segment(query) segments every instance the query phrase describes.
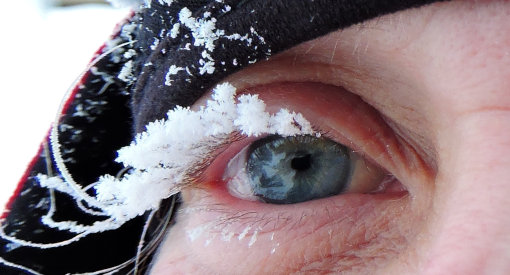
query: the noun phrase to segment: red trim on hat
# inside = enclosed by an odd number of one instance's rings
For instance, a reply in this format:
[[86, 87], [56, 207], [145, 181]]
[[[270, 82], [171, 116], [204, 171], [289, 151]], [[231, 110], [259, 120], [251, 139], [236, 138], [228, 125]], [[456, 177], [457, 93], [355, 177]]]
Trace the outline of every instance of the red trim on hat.
[[40, 145], [37, 154], [33, 157], [23, 175], [19, 181], [15, 190], [5, 205], [4, 209], [0, 217], [0, 219], [3, 219], [8, 218], [7, 217], [10, 212], [11, 207], [15, 200], [19, 195], [23, 187], [31, 173], [41, 154], [43, 149], [43, 145]]

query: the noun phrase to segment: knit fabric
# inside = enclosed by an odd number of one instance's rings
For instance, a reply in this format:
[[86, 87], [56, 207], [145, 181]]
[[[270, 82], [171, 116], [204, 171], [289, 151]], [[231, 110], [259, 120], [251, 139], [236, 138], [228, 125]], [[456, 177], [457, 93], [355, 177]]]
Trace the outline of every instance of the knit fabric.
[[[56, 129], [61, 159], [75, 180], [83, 187], [95, 182], [101, 175], [123, 173], [123, 168], [115, 160], [116, 150], [130, 143], [134, 134], [144, 131], [147, 123], [164, 117], [167, 111], [178, 105], [189, 106], [213, 86], [232, 73], [300, 43], [381, 15], [434, 2], [433, 0], [294, 0], [290, 1], [278, 0], [190, 0], [186, 1], [151, 1], [139, 10], [127, 21], [123, 23], [112, 37], [97, 53], [99, 59], [94, 62], [76, 85], [65, 103]], [[55, 190], [41, 187], [37, 175], [55, 176], [61, 173], [57, 167], [50, 137], [42, 142], [42, 146], [20, 182], [17, 190], [2, 216], [2, 234], [0, 238], [0, 274], [59, 274], [92, 272], [103, 269], [106, 274], [109, 268], [125, 263], [116, 269], [125, 275], [132, 270], [137, 249], [142, 240], [146, 245], [163, 223], [168, 224], [171, 217], [168, 210], [172, 204], [173, 197], [164, 201], [160, 210], [148, 221], [147, 215], [132, 220], [117, 229], [84, 236], [44, 224], [44, 217], [49, 216], [55, 221], [75, 221], [86, 226], [106, 218], [91, 214], [93, 207]], [[142, 237], [143, 225], [147, 225], [147, 234]], [[152, 251], [145, 256], [152, 257]], [[88, 193], [94, 195], [93, 188]]]

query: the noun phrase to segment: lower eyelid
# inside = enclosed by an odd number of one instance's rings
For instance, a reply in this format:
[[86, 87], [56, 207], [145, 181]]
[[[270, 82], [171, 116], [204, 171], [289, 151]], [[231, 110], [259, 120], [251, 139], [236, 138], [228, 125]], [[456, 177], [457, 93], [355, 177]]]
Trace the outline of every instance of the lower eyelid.
[[[346, 235], [356, 235], [360, 229], [357, 225], [362, 223], [364, 231], [372, 232], [380, 228], [379, 223], [387, 223], [388, 215], [398, 216], [397, 212], [404, 211], [405, 206], [409, 204], [407, 192], [398, 192], [375, 194], [345, 194], [341, 197], [333, 197], [309, 201], [294, 205], [273, 205], [257, 202], [243, 201], [226, 194], [224, 190], [219, 189], [207, 190], [200, 195], [195, 194], [193, 204], [184, 205], [182, 210], [183, 214], [198, 215], [198, 219], [191, 219], [196, 223], [187, 225], [189, 229], [200, 227], [205, 228], [210, 236], [220, 238], [226, 232], [232, 234], [234, 238], [241, 239], [244, 231], [249, 230], [252, 235], [256, 230], [259, 235], [275, 233], [281, 239], [282, 235], [288, 238], [301, 238], [321, 230], [334, 229]], [[357, 240], [352, 238], [350, 242], [356, 244]]]
[[[228, 260], [225, 267], [229, 268], [233, 262], [247, 268], [256, 269], [258, 265], [263, 264], [279, 268], [267, 271], [285, 274], [293, 270], [299, 270], [311, 263], [318, 263], [328, 258], [340, 266], [350, 266], [350, 263], [342, 260], [358, 257], [364, 263], [371, 263], [373, 251], [379, 251], [383, 257], [394, 257], [394, 247], [405, 247], [407, 239], [401, 234], [411, 219], [410, 198], [405, 193], [361, 194], [347, 194], [340, 197], [315, 200], [302, 203], [298, 205], [282, 205], [276, 206], [254, 202], [245, 202], [238, 200], [224, 200], [216, 194], [217, 190], [210, 192], [206, 190], [198, 190], [199, 194], [195, 194], [193, 202], [185, 202], [178, 216], [177, 226], [182, 228], [183, 236], [186, 240], [186, 249], [193, 256], [196, 263], [208, 262], [220, 253], [223, 258]], [[213, 262], [213, 267], [220, 264]]]

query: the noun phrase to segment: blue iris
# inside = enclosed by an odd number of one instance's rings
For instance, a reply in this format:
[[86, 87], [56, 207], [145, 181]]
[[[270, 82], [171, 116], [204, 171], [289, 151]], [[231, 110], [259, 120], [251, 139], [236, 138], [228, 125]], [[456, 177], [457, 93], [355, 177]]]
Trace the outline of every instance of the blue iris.
[[254, 195], [264, 202], [276, 204], [292, 204], [335, 195], [345, 190], [349, 183], [351, 171], [351, 161], [349, 151], [346, 147], [329, 139], [306, 135], [286, 137], [272, 135], [256, 141], [250, 146], [246, 169]]

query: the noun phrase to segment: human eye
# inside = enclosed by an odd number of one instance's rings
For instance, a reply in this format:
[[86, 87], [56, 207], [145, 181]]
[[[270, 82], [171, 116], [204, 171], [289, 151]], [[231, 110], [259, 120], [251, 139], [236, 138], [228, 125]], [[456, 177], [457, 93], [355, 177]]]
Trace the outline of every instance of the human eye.
[[[200, 177], [202, 181], [218, 183], [211, 187], [223, 191], [240, 200], [262, 202], [272, 204], [292, 204], [325, 198], [342, 194], [380, 194], [397, 191], [401, 195], [405, 193], [405, 189], [387, 169], [376, 163], [374, 156], [380, 159], [385, 154], [385, 150], [395, 150], [395, 140], [376, 111], [359, 98], [342, 89], [317, 83], [280, 83], [261, 87], [254, 89], [260, 97], [265, 98], [269, 108], [275, 110], [282, 106], [299, 112], [303, 111], [317, 130], [315, 134], [288, 136], [271, 134], [260, 137], [247, 137], [243, 136], [236, 141], [223, 147], [222, 151]], [[323, 115], [328, 108], [328, 117]]]
[[277, 135], [270, 135], [253, 142], [241, 150], [233, 159], [229, 161], [223, 179], [227, 184], [227, 191], [237, 198], [275, 204], [290, 204], [328, 197], [344, 193], [374, 191], [380, 184], [385, 176], [383, 170], [361, 159], [356, 153], [345, 146], [325, 137], [318, 135], [302, 135], [285, 137]]

